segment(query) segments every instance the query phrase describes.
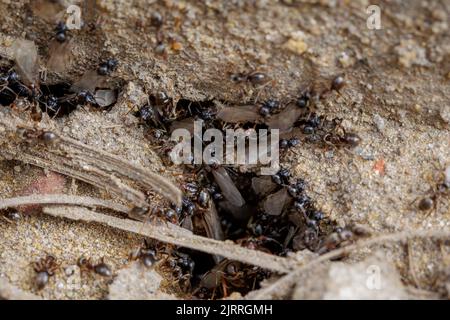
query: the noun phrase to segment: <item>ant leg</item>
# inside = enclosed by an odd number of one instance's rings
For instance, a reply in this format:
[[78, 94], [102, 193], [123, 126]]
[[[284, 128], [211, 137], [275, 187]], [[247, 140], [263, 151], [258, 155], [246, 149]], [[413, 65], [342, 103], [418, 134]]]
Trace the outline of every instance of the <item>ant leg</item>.
[[59, 107], [56, 112], [55, 115], [51, 118], [54, 119], [58, 116], [58, 115], [61, 109], [61, 107]]
[[419, 197], [416, 197], [413, 201], [409, 203], [409, 206], [411, 206], [418, 201]]
[[126, 116], [130, 114], [131, 112], [135, 112], [136, 111], [134, 105], [133, 107], [128, 109], [130, 110], [126, 113], [125, 114], [124, 116]]
[[192, 105], [192, 101], [191, 100], [187, 108], [190, 114], [192, 114], [191, 105]]
[[227, 287], [226, 280], [225, 278], [222, 278], [222, 286], [223, 296], [224, 298], [228, 297]]
[[11, 224], [15, 222], [11, 220], [10, 219], [3, 215], [2, 214], [2, 218], [6, 221]]
[[439, 205], [440, 201], [438, 200], [440, 200], [438, 196], [436, 196], [435, 205], [434, 211], [437, 213], [439, 212]]
[[6, 85], [4, 88], [3, 87], [1, 91], [0, 89], [0, 92], [3, 92], [4, 89], [5, 91], [5, 89], [12, 93], [15, 97], [15, 99], [18, 99], [18, 94], [14, 92], [11, 88], [8, 88], [10, 87]]
[[147, 225], [148, 222], [149, 224], [149, 217], [144, 217], [144, 219], [140, 222], [142, 222], [141, 226], [139, 230], [139, 234], [141, 234], [144, 229]]
[[253, 281], [252, 290], [256, 290], [256, 286], [257, 278], [255, 277]]
[[330, 133], [329, 133], [325, 135], [322, 140], [323, 140], [323, 141], [326, 145], [330, 146], [334, 149], [337, 149], [337, 147], [333, 142], [332, 143], [330, 139], [332, 138], [332, 134]]
[[436, 213], [438, 212], [438, 201], [439, 203], [438, 195], [437, 197], [436, 195], [432, 197], [433, 203], [434, 201], [433, 206], [426, 215], [426, 217], [430, 216], [433, 212]]
[[267, 82], [269, 83], [264, 84], [256, 89], [259, 89], [257, 94], [255, 98], [254, 104], [257, 104], [259, 97], [264, 88], [270, 84], [271, 84], [271, 82]]
[[47, 80], [47, 70], [42, 70], [40, 73], [40, 77], [41, 81], [46, 82]]

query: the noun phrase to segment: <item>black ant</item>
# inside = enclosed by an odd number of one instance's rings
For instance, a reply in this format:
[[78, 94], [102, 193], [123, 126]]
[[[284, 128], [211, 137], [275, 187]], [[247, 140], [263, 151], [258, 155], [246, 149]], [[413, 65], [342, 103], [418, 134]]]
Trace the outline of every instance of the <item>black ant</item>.
[[[200, 207], [205, 208], [209, 208], [209, 202], [211, 198], [211, 193], [209, 192], [217, 193], [217, 189], [210, 189], [213, 187], [201, 188], [194, 182], [188, 182], [183, 185], [184, 190], [187, 192], [191, 199], [194, 199]], [[191, 200], [186, 198], [183, 202], [183, 209], [192, 215], [195, 209], [195, 204]]]
[[[248, 237], [235, 241], [242, 246], [252, 250], [256, 250], [264, 252], [271, 254], [274, 252], [281, 252], [283, 248], [282, 244], [277, 241], [277, 240], [267, 236], [262, 235], [255, 237]], [[270, 247], [271, 249], [267, 248]]]
[[337, 91], [338, 92], [346, 85], [346, 81], [342, 75], [340, 75], [333, 79], [331, 86], [331, 90]]
[[310, 113], [310, 114], [307, 119], [303, 119], [299, 122], [303, 125], [303, 133], [306, 135], [311, 135], [313, 134], [320, 129], [324, 122], [324, 117], [320, 116], [315, 113]]
[[11, 211], [7, 210], [3, 215], [3, 217], [7, 222], [11, 223], [19, 221], [22, 217], [22, 215], [17, 211]]
[[89, 104], [96, 105], [97, 103], [93, 94], [90, 92], [86, 90], [81, 90], [77, 95], [78, 100], [83, 103], [87, 103]]
[[111, 73], [115, 71], [119, 63], [117, 59], [111, 58], [104, 62], [100, 63], [100, 64], [97, 70], [97, 73], [102, 76], [110, 75]]
[[[427, 196], [421, 199], [418, 204], [418, 208], [420, 211], [424, 211], [437, 210], [437, 208], [440, 197], [448, 192], [450, 188], [450, 167], [446, 169], [444, 181], [436, 184], [435, 187], [432, 187], [429, 192], [429, 196]], [[416, 199], [413, 203], [417, 201]]]
[[262, 103], [260, 108], [259, 111], [260, 114], [265, 117], [277, 112], [280, 108], [280, 103], [278, 100], [270, 99]]
[[330, 133], [326, 134], [323, 138], [323, 141], [327, 144], [332, 146], [337, 147], [343, 146], [353, 148], [357, 146], [361, 143], [362, 139], [361, 140], [360, 136], [355, 133], [346, 133], [344, 129], [344, 134], [336, 134]]
[[54, 30], [55, 32], [55, 38], [58, 42], [62, 43], [66, 41], [67, 39], [67, 31], [69, 30], [67, 26], [64, 22], [58, 22], [58, 23]]
[[195, 265], [194, 261], [188, 254], [180, 252], [173, 252], [173, 255], [169, 255], [166, 259], [166, 264], [171, 270], [173, 276], [177, 281], [182, 289], [186, 291], [190, 288], [191, 284], [191, 279], [193, 276]]
[[312, 96], [311, 91], [307, 90], [303, 92], [298, 99], [297, 98], [296, 104], [299, 108], [303, 109], [308, 107]]
[[295, 198], [302, 194], [305, 190], [307, 185], [305, 181], [302, 179], [296, 179], [298, 180], [294, 183], [288, 186], [287, 189], [288, 193], [294, 198]]
[[[17, 72], [11, 70], [4, 75], [0, 77], [0, 93], [4, 94], [6, 97], [10, 97], [13, 101], [19, 96], [24, 96], [28, 97], [29, 93], [30, 93], [29, 89], [20, 83], [20, 78]], [[6, 89], [7, 93], [3, 93]]]
[[240, 83], [245, 82], [249, 82], [254, 85], [256, 85], [265, 84], [269, 79], [267, 75], [267, 74], [260, 72], [252, 72], [247, 74], [243, 73], [240, 73], [232, 74], [230, 78], [233, 82]]
[[159, 29], [160, 28], [161, 28], [164, 22], [164, 20], [161, 14], [160, 13], [155, 11], [156, 12], [152, 12], [150, 20], [151, 25]]
[[79, 92], [72, 94], [59, 98], [55, 98], [51, 96], [47, 100], [46, 106], [56, 113], [55, 116], [57, 115], [61, 108], [57, 104], [67, 103], [73, 106], [75, 106], [79, 104], [82, 105], [88, 104], [94, 106], [98, 106], [98, 104], [95, 97], [90, 91], [86, 90], [80, 90]]
[[219, 290], [219, 294], [223, 297], [227, 297], [229, 288], [232, 287], [244, 287], [243, 279], [245, 278], [245, 274], [242, 270], [241, 263], [225, 259], [203, 275], [200, 281], [199, 287], [195, 290], [193, 294], [203, 298], [209, 296], [213, 299], [216, 295], [216, 291]]
[[138, 114], [139, 118], [149, 126], [164, 127], [163, 118], [160, 113], [157, 107], [155, 106], [150, 102], [149, 103], [143, 106], [139, 109]]
[[77, 264], [80, 269], [81, 272], [92, 271], [97, 274], [104, 277], [111, 277], [113, 274], [111, 268], [104, 262], [104, 258], [101, 258], [100, 262], [98, 263], [93, 264], [90, 258], [88, 258], [82, 257], [78, 259]]
[[169, 105], [172, 100], [164, 91], [160, 91], [153, 97], [155, 98], [155, 102], [157, 106], [164, 106], [162, 107]]
[[224, 197], [222, 193], [220, 192], [220, 188], [214, 183], [207, 185], [206, 188], [209, 193], [211, 197], [214, 201], [220, 201], [224, 199]]
[[291, 175], [288, 169], [280, 169], [276, 174], [272, 176], [272, 181], [278, 185], [284, 186], [289, 184], [289, 180]]
[[35, 279], [35, 283], [39, 291], [44, 288], [48, 282], [50, 277], [53, 276], [60, 266], [61, 265], [57, 263], [57, 259], [52, 255], [48, 255], [44, 258], [41, 258], [37, 261], [33, 263], [33, 268], [36, 273]]
[[148, 240], [144, 240], [144, 245], [135, 250], [130, 253], [129, 259], [133, 261], [134, 260], [140, 260], [144, 266], [149, 268], [153, 266], [155, 266], [154, 265], [158, 259], [157, 258], [156, 250], [146, 241]]
[[352, 243], [358, 239], [368, 237], [372, 234], [364, 227], [357, 225], [353, 225], [346, 228], [337, 227], [328, 237], [323, 240], [321, 246], [318, 251], [319, 254], [322, 254], [337, 249], [335, 248], [343, 247]]
[[328, 90], [328, 88], [324, 90], [320, 93], [319, 98], [322, 98], [327, 94], [333, 91], [335, 91], [339, 94], [340, 94], [340, 90], [347, 84], [347, 82], [343, 75], [336, 76], [331, 82], [330, 88]]
[[53, 132], [49, 131], [45, 131], [41, 129], [31, 129], [19, 128], [17, 131], [18, 135], [23, 139], [24, 139], [28, 142], [32, 143], [35, 141], [39, 141], [44, 143], [45, 144], [51, 144], [58, 140], [58, 136]]
[[145, 207], [135, 206], [130, 210], [128, 214], [130, 218], [140, 221], [147, 221], [156, 222], [160, 221], [169, 222], [176, 224], [178, 223], [178, 215], [176, 211], [172, 209], [162, 209], [157, 206], [151, 207]]
[[14, 83], [19, 81], [19, 76], [14, 70], [10, 70], [6, 75], [0, 76], [0, 82], [5, 83]]

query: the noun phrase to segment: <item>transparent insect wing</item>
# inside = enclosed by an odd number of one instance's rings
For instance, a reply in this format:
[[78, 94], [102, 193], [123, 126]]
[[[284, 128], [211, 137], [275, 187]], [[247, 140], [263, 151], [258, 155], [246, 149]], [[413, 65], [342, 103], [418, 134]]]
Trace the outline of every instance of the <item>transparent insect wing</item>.
[[271, 180], [273, 179], [269, 176], [263, 176], [259, 177], [254, 177], [252, 180], [252, 188], [255, 193], [259, 195], [266, 195], [274, 190], [278, 186]]
[[72, 57], [73, 41], [69, 40], [63, 43], [60, 43], [54, 39], [49, 46], [49, 58], [47, 62], [47, 69], [54, 72], [61, 73], [65, 72], [70, 66], [72, 62]]
[[186, 229], [190, 231], [193, 231], [194, 227], [193, 224], [192, 217], [189, 216], [185, 218], [182, 224], [182, 226], [185, 230]]
[[281, 133], [286, 132], [291, 130], [294, 124], [297, 120], [303, 113], [301, 109], [292, 104], [288, 106], [280, 113], [274, 115], [269, 119], [266, 122], [270, 129], [279, 129]]
[[285, 188], [284, 188], [279, 191], [275, 193], [270, 195], [265, 199], [263, 207], [264, 207], [264, 211], [268, 214], [277, 216], [281, 214], [285, 205], [287, 202], [288, 198], [288, 194]]
[[224, 196], [231, 204], [235, 206], [242, 207], [245, 203], [245, 201], [234, 183], [231, 178], [228, 174], [225, 168], [219, 167], [218, 169], [212, 170], [216, 183], [218, 184]]
[[103, 76], [98, 75], [98, 74], [96, 70], [92, 70], [85, 72], [85, 74], [76, 83], [75, 82], [71, 88], [71, 90], [75, 92], [79, 92], [85, 90], [90, 92], [94, 92], [97, 87], [102, 87], [104, 83], [105, 80]]
[[189, 131], [192, 135], [194, 132], [194, 123], [195, 119], [191, 117], [181, 120], [172, 122], [170, 128], [170, 132], [172, 132], [176, 130], [177, 129], [185, 129]]
[[222, 272], [213, 269], [205, 274], [202, 278], [200, 282], [200, 286], [210, 290], [218, 287], [221, 282], [222, 278]]
[[225, 122], [231, 123], [254, 122], [260, 122], [262, 119], [261, 115], [258, 113], [258, 109], [254, 105], [250, 106], [241, 106], [229, 107], [221, 109], [217, 114], [217, 118]]
[[213, 202], [211, 200], [209, 209], [204, 213], [204, 219], [206, 232], [209, 238], [215, 239], [218, 240], [224, 240], [224, 235], [216, 208]]
[[37, 80], [38, 70], [38, 51], [35, 42], [23, 39], [19, 39], [14, 42], [13, 48], [13, 54], [17, 69], [16, 71], [18, 72], [23, 82], [28, 85], [36, 84]]

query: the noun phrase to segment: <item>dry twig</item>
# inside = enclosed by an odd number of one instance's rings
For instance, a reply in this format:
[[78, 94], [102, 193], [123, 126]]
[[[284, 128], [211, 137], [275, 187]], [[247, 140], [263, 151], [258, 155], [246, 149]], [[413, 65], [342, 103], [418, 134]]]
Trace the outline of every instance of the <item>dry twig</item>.
[[234, 260], [253, 265], [277, 272], [286, 273], [291, 270], [292, 261], [285, 258], [279, 257], [262, 252], [248, 249], [227, 241], [219, 241], [195, 235], [185, 229], [179, 227], [171, 224], [166, 224], [157, 225], [135, 221], [127, 219], [122, 219], [91, 211], [84, 208], [68, 207], [48, 207], [43, 209], [44, 213], [57, 217], [61, 217], [78, 221], [95, 222], [110, 226], [118, 229], [130, 232], [168, 243], [183, 247], [189, 248], [215, 255], [219, 255], [229, 259]]
[[[8, 109], [0, 109], [0, 147], [2, 151], [0, 158], [18, 160], [76, 178], [111, 192], [120, 197], [138, 206], [145, 206], [145, 195], [131, 186], [137, 184], [147, 189], [152, 189], [175, 204], [180, 205], [182, 194], [180, 189], [167, 179], [148, 170], [107, 152], [87, 145], [63, 135], [47, 127], [41, 122], [39, 128], [31, 126]], [[31, 132], [38, 132], [44, 130], [53, 131], [57, 136], [57, 140], [53, 143], [44, 143], [37, 138], [22, 138], [18, 132], [19, 129]]]
[[352, 245], [337, 249], [323, 255], [313, 260], [284, 276], [272, 284], [250, 295], [249, 299], [253, 299], [257, 300], [262, 299], [273, 299], [280, 292], [288, 292], [288, 289], [292, 288], [296, 281], [302, 274], [318, 264], [325, 262], [361, 248], [381, 243], [403, 241], [414, 238], [432, 238], [439, 239], [450, 238], [450, 230], [436, 230], [428, 231], [419, 230], [415, 231], [409, 231], [383, 235], [376, 236], [369, 239], [360, 241]]
[[97, 207], [101, 207], [128, 214], [129, 208], [125, 206], [106, 200], [96, 198], [81, 196], [75, 196], [60, 194], [46, 194], [42, 195], [40, 194], [38, 195], [34, 195], [5, 199], [0, 199], [0, 209], [3, 209], [12, 207], [16, 207], [24, 205], [47, 205], [51, 204], [60, 205], [73, 205], [89, 207], [93, 208]]

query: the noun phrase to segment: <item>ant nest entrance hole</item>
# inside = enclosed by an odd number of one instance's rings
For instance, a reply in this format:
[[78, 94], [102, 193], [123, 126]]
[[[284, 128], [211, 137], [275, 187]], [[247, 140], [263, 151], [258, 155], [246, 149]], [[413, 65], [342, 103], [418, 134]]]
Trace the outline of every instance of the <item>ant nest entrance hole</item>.
[[18, 99], [22, 98], [27, 100], [35, 106], [38, 106], [41, 111], [46, 113], [52, 118], [64, 117], [76, 110], [79, 106], [83, 107], [89, 105], [97, 109], [108, 110], [112, 108], [115, 104], [119, 93], [119, 89], [103, 89], [99, 88], [93, 92], [85, 91], [74, 92], [71, 81], [62, 81], [51, 84], [41, 83], [35, 87], [26, 86], [14, 70], [13, 65], [0, 68], [0, 105], [5, 106], [13, 106]]
[[[214, 238], [218, 240], [230, 240], [239, 245], [249, 249], [284, 257], [298, 251], [305, 250], [322, 253], [340, 244], [340, 240], [330, 245], [327, 242], [331, 234], [339, 232], [335, 222], [317, 207], [313, 199], [308, 196], [307, 183], [303, 180], [292, 176], [289, 170], [283, 169], [272, 176], [260, 176], [258, 168], [243, 171], [235, 166], [212, 166], [204, 165], [185, 165], [181, 186], [184, 191], [183, 204], [181, 208], [169, 209], [171, 220], [175, 214], [179, 225], [192, 231], [197, 235]], [[167, 281], [168, 287], [184, 296], [206, 299], [216, 299], [225, 298], [235, 293], [243, 296], [252, 291], [260, 288], [261, 282], [273, 275], [269, 270], [216, 256], [182, 248], [174, 249], [168, 246], [169, 250], [163, 249], [165, 257], [160, 268]], [[163, 145], [168, 136], [164, 134], [155, 136], [160, 130], [168, 134], [175, 128], [192, 126], [194, 120], [203, 120], [203, 130], [213, 128], [224, 131], [224, 123], [216, 117], [217, 109], [214, 101], [194, 101], [182, 98], [175, 106], [173, 101], [163, 93], [149, 95], [148, 103], [142, 106], [135, 114], [153, 134], [146, 138]], [[242, 123], [241, 128], [251, 127], [255, 124]], [[267, 128], [267, 124], [256, 124], [256, 128]], [[239, 205], [232, 202], [238, 199]]]
[[[183, 209], [179, 214], [179, 221], [182, 226], [187, 219], [191, 219], [192, 230], [196, 234], [206, 236], [205, 223], [206, 212], [202, 202], [204, 191], [209, 194], [211, 203], [217, 210], [218, 219], [216, 228], [220, 229], [223, 234], [223, 240], [230, 240], [246, 248], [284, 257], [297, 251], [304, 250], [315, 252], [325, 252], [327, 248], [326, 243], [330, 236], [337, 231], [336, 224], [328, 218], [326, 214], [316, 208], [313, 200], [307, 195], [305, 182], [301, 179], [294, 179], [286, 170], [273, 176], [259, 176], [254, 173], [242, 173], [230, 168], [225, 168], [246, 203], [241, 207], [232, 206], [226, 199], [226, 192], [222, 191], [216, 182], [214, 175], [207, 169], [203, 168], [195, 173], [195, 179], [187, 179], [184, 184], [185, 196], [183, 202]], [[260, 288], [261, 282], [273, 275], [269, 270], [216, 256], [185, 249], [173, 250], [164, 262], [161, 269], [166, 276], [169, 284], [176, 284], [182, 293], [201, 299], [221, 299], [237, 293], [243, 296], [252, 291]], [[275, 209], [271, 203], [277, 203]]]
[[70, 91], [71, 84], [62, 82], [50, 85], [42, 85], [41, 88], [42, 93], [42, 97], [39, 102], [39, 105], [42, 111], [47, 113], [51, 117], [62, 117], [68, 115], [72, 112], [77, 109], [77, 104], [72, 102], [70, 99], [64, 99], [69, 96], [74, 95], [74, 93]]

